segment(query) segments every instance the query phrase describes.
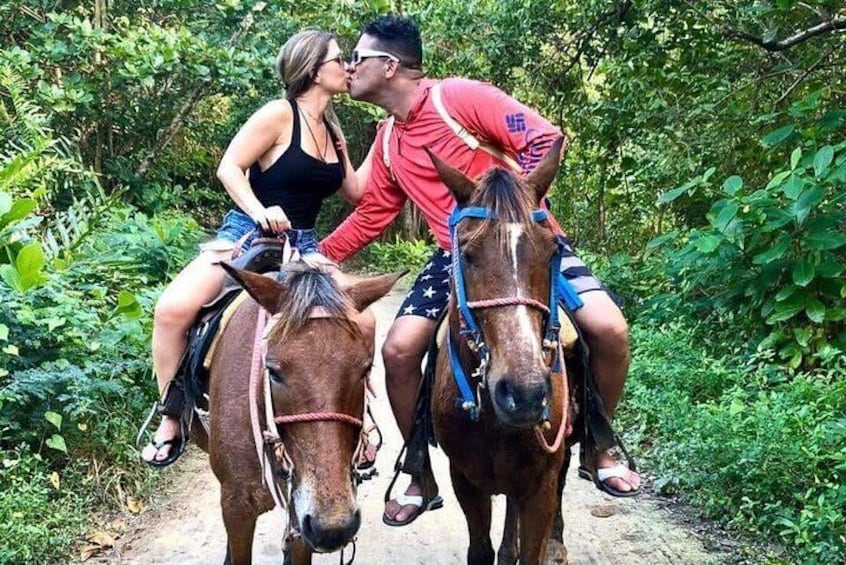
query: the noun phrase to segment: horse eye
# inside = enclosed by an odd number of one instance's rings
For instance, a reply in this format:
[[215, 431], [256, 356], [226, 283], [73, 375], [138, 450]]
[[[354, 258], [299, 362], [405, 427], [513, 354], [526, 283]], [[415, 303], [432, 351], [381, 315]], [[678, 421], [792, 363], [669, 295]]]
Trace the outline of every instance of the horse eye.
[[462, 258], [467, 265], [473, 265], [475, 260], [474, 254], [472, 254], [466, 251], [465, 251], [461, 253]]
[[280, 384], [284, 382], [284, 379], [279, 368], [274, 365], [266, 365], [266, 368], [271, 379], [275, 382]]

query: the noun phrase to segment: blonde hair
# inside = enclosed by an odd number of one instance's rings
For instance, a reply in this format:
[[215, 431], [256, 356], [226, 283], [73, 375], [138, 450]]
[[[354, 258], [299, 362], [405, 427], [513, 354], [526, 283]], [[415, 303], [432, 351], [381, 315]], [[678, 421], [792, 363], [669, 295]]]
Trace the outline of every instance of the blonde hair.
[[[277, 57], [275, 67], [276, 72], [281, 80], [288, 99], [297, 98], [309, 90], [314, 84], [314, 80], [320, 67], [328, 53], [329, 44], [336, 39], [334, 35], [328, 32], [320, 30], [305, 30], [290, 37], [281, 48]], [[331, 102], [323, 114], [340, 139], [341, 131], [340, 125]]]

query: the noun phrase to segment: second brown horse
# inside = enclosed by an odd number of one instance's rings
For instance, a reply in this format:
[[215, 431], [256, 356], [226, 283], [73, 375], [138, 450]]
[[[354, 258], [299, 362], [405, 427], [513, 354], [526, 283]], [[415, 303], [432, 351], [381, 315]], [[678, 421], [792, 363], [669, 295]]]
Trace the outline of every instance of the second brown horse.
[[[563, 365], [553, 372], [559, 350], [544, 339], [550, 312], [550, 285], [556, 284], [549, 266], [557, 250], [556, 237], [542, 212], [536, 212], [557, 171], [561, 144], [554, 146], [532, 174], [523, 179], [504, 169], [495, 168], [475, 182], [432, 155], [440, 176], [456, 198], [458, 209], [472, 212], [454, 222], [453, 266], [448, 335], [454, 353], [450, 355], [448, 344], [440, 343], [432, 408], [435, 436], [449, 459], [452, 485], [467, 520], [470, 542], [466, 561], [472, 565], [492, 565], [495, 554], [490, 540], [491, 495], [505, 494], [507, 498], [505, 534], [499, 550], [499, 564], [539, 565], [544, 559], [563, 484], [559, 484], [559, 474], [569, 454], [562, 440], [568, 392]], [[465, 406], [475, 404], [461, 393], [455, 377], [456, 365], [461, 367], [477, 401], [473, 411], [457, 407], [456, 399], [463, 397]], [[468, 339], [467, 317], [472, 317], [478, 329], [476, 339]], [[555, 549], [564, 554], [555, 560], [567, 559], [563, 545]], [[464, 300], [466, 308], [460, 311], [459, 301]]]

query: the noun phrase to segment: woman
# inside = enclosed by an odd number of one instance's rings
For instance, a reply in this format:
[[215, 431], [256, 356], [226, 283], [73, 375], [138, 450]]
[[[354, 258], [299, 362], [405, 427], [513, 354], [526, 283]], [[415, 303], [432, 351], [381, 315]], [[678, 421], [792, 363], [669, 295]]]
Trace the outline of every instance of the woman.
[[[164, 395], [177, 370], [180, 359], [187, 345], [186, 335], [202, 305], [214, 298], [221, 289], [224, 273], [216, 262], [230, 259], [236, 243], [260, 225], [266, 231], [276, 233], [287, 232], [290, 242], [303, 256], [318, 252], [314, 226], [322, 201], [338, 190], [344, 198], [354, 204], [361, 198], [361, 190], [347, 153], [340, 128], [332, 108], [332, 97], [347, 90], [346, 74], [340, 48], [332, 34], [311, 29], [291, 37], [281, 49], [276, 62], [276, 69], [286, 90], [286, 98], [270, 102], [253, 114], [232, 140], [219, 165], [217, 175], [237, 207], [226, 214], [215, 240], [203, 245], [200, 254], [165, 289], [155, 308], [152, 344], [153, 363], [160, 392]], [[154, 467], [164, 467], [174, 462], [185, 448], [179, 418], [164, 415], [152, 441], [141, 452], [141, 458]]]

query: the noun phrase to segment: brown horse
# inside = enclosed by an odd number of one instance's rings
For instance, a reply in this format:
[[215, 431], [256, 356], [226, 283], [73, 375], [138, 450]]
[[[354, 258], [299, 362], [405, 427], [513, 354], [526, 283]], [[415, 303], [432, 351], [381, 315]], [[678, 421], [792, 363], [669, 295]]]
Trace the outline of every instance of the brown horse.
[[[449, 459], [453, 488], [467, 520], [470, 542], [466, 560], [472, 565], [494, 563], [494, 552], [490, 538], [492, 494], [507, 495], [505, 534], [499, 552], [499, 564], [538, 565], [544, 558], [560, 498], [559, 474], [570, 456], [563, 442], [569, 393], [556, 331], [550, 331], [550, 307], [557, 310], [554, 273], [550, 266], [558, 250], [555, 235], [539, 204], [557, 172], [561, 145], [557, 144], [529, 177], [521, 178], [501, 168], [492, 169], [475, 182], [432, 155], [437, 171], [458, 202], [450, 222], [453, 230], [453, 268], [446, 343], [440, 343], [432, 405], [435, 436]], [[462, 393], [461, 379], [467, 384]]]
[[[285, 543], [285, 564], [310, 564], [313, 552], [338, 551], [351, 541], [362, 521], [356, 500], [355, 461], [362, 446], [361, 426], [365, 408], [365, 386], [373, 360], [374, 335], [362, 331], [360, 313], [370, 304], [387, 293], [402, 273], [363, 278], [341, 291], [331, 274], [294, 262], [281, 271], [279, 280], [223, 266], [252, 297], [238, 306], [219, 338], [210, 366], [210, 431], [207, 436], [201, 425], [192, 425], [192, 437], [209, 455], [211, 466], [221, 485], [221, 506], [228, 538], [226, 564], [250, 564], [256, 518], [275, 507], [266, 476], [279, 489], [282, 506], [287, 506], [288, 531], [279, 535]], [[263, 430], [265, 437], [277, 435], [275, 442], [262, 447], [270, 457], [261, 462], [254, 436], [250, 402], [257, 402], [253, 412], [264, 415], [266, 404], [272, 405], [270, 419], [276, 422]], [[251, 365], [267, 380], [259, 388], [251, 378]], [[255, 340], [260, 315], [269, 317], [266, 327]]]

